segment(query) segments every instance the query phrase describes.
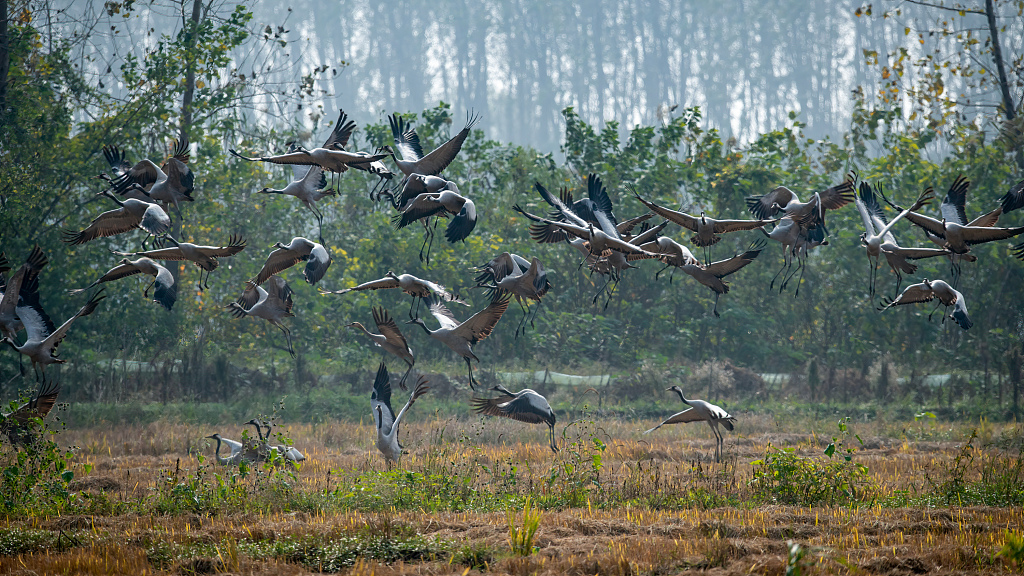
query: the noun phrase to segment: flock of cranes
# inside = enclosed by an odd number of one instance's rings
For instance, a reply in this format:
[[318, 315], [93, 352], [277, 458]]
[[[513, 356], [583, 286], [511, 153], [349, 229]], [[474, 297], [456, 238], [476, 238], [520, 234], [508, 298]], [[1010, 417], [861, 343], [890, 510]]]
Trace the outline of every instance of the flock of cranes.
[[[954, 181], [940, 207], [941, 220], [918, 212], [935, 197], [930, 187], [906, 210], [888, 200], [879, 186], [861, 181], [853, 171], [841, 182], [802, 201], [784, 185], [746, 202], [755, 219], [721, 220], [670, 209], [629, 190], [643, 213], [621, 220], [601, 177], [590, 173], [584, 183], [585, 196], [577, 199], [568, 187], [554, 195], [538, 182], [533, 188], [549, 208], [546, 214], [533, 214], [517, 204], [511, 208], [527, 219], [529, 237], [541, 244], [569, 245], [582, 257], [578, 268], [607, 278], [593, 302], [605, 293], [609, 302], [622, 275], [643, 260], [656, 260], [664, 266], [653, 277], [678, 269], [715, 293], [714, 316], [718, 316], [719, 297], [731, 289], [726, 279], [755, 261], [771, 239], [783, 246], [783, 266], [771, 281], [784, 290], [799, 271], [797, 295], [809, 251], [828, 242], [827, 213], [854, 202], [865, 227], [861, 240], [870, 261], [870, 294], [874, 296], [878, 261], [884, 256], [896, 277], [896, 295], [883, 299], [879, 309], [934, 300], [954, 310], [949, 316], [964, 330], [972, 327], [963, 293], [957, 290], [961, 263], [976, 260], [970, 246], [1024, 234], [1024, 227], [996, 228], [999, 217], [1024, 206], [1024, 181], [1008, 191], [997, 208], [969, 222], [964, 211], [969, 183], [963, 176]], [[293, 166], [293, 179], [282, 189], [263, 187], [258, 193], [293, 196], [315, 216], [319, 231], [317, 242], [300, 236], [274, 244], [261, 269], [245, 286], [240, 297], [225, 306], [233, 316], [261, 318], [284, 332], [288, 352], [295, 355], [291, 332], [285, 321], [293, 314], [293, 290], [280, 274], [302, 262], [303, 279], [312, 286], [324, 280], [332, 262], [318, 203], [336, 195], [337, 178], [351, 168], [379, 176], [369, 198], [392, 206], [396, 230], [420, 221], [425, 232], [419, 258], [428, 265], [436, 222], [449, 219], [444, 235], [449, 244], [465, 240], [477, 226], [476, 204], [441, 174], [457, 156], [479, 118], [471, 113], [460, 133], [426, 154], [414, 128], [398, 114], [388, 117], [394, 144], [371, 152], [348, 150], [356, 125], [343, 111], [323, 146], [311, 149], [290, 141], [284, 155], [246, 156], [230, 149], [231, 154], [243, 160]], [[198, 289], [205, 290], [221, 258], [235, 257], [248, 247], [245, 239], [235, 234], [222, 246], [194, 244], [172, 237], [171, 207], [182, 222], [182, 204], [196, 201], [187, 140], [173, 142], [170, 156], [160, 164], [145, 158], [132, 165], [118, 146], [103, 147], [110, 173], [99, 176], [107, 185], [100, 193], [118, 206], [95, 217], [83, 231], [64, 230], [63, 241], [74, 246], [140, 229], [145, 233], [140, 251], [114, 253], [123, 259], [89, 286], [69, 291], [77, 295], [99, 285], [141, 273], [154, 278], [143, 294], [171, 311], [177, 298], [177, 277], [158, 261], [192, 262], [199, 270]], [[486, 289], [488, 304], [461, 323], [446, 304], [470, 304], [440, 283], [405, 273], [387, 272], [383, 277], [340, 290], [317, 289], [326, 296], [397, 288], [414, 298], [406, 325], [419, 325], [427, 336], [458, 354], [466, 363], [470, 390], [478, 390], [472, 364], [481, 362], [472, 348], [490, 335], [514, 298], [524, 312], [515, 331], [516, 338], [531, 324], [552, 285], [540, 259], [504, 252], [478, 267], [475, 287]], [[7, 418], [2, 431], [21, 442], [26, 419], [47, 414], [61, 387], [45, 377], [46, 365], [65, 362], [56, 356], [56, 348], [77, 319], [92, 313], [103, 298], [102, 289], [92, 294], [84, 306], [58, 328], [45, 313], [40, 302], [38, 278], [48, 259], [37, 246], [9, 279], [10, 263], [0, 254], [3, 295], [0, 305], [1, 341], [31, 360], [41, 384], [33, 399]], [[429, 390], [428, 382], [420, 375], [406, 404], [396, 416], [391, 404], [390, 374], [382, 360], [372, 386], [371, 405], [379, 449], [389, 463], [401, 458], [398, 428], [414, 402]], [[545, 397], [528, 388], [515, 393], [499, 385], [490, 388], [498, 398], [473, 397], [469, 403], [477, 413], [548, 426], [551, 450], [557, 451], [554, 412]], [[238, 442], [214, 434], [217, 462], [301, 461], [305, 456], [286, 445], [270, 445], [270, 423], [254, 419], [255, 437]], [[355, 320], [347, 324], [408, 367], [398, 383], [403, 391], [416, 363], [412, 348], [388, 309], [373, 307], [376, 334]], [[731, 430], [736, 419], [714, 404], [685, 398], [679, 386], [671, 388], [688, 407], [647, 432], [667, 424], [706, 421], [716, 436], [715, 458], [720, 458], [723, 440], [718, 425]], [[952, 281], [926, 280], [898, 292], [904, 275], [916, 273], [914, 260], [941, 256], [950, 258]], [[745, 251], [714, 262], [710, 253], [725, 235], [747, 231], [763, 233]], [[903, 248], [892, 233], [900, 219], [923, 229], [937, 248]], [[663, 232], [671, 223], [691, 233], [690, 243], [702, 250], [702, 259]], [[418, 313], [424, 304], [439, 326], [432, 330]], [[879, 196], [898, 213], [890, 222], [878, 200]], [[21, 345], [16, 342], [22, 328], [27, 334]], [[229, 456], [220, 456], [221, 445], [229, 446]], [[389, 158], [398, 170], [393, 173], [384, 161]], [[1024, 256], [1024, 244], [1015, 247], [1018, 257]], [[161, 245], [147, 250], [150, 239]]]

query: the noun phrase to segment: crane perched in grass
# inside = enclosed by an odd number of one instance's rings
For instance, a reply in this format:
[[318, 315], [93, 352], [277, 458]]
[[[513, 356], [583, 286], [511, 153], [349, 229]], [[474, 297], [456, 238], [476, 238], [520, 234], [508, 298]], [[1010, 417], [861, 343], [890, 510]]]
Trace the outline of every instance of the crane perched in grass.
[[648, 434], [667, 424], [683, 423], [705, 421], [712, 429], [716, 439], [715, 458], [716, 462], [720, 461], [722, 448], [724, 441], [722, 436], [718, 429], [719, 424], [732, 432], [736, 418], [720, 407], [716, 405], [700, 400], [685, 398], [682, 389], [674, 385], [665, 390], [678, 394], [683, 403], [689, 406], [686, 410], [676, 413], [653, 428], [646, 430], [643, 434]]

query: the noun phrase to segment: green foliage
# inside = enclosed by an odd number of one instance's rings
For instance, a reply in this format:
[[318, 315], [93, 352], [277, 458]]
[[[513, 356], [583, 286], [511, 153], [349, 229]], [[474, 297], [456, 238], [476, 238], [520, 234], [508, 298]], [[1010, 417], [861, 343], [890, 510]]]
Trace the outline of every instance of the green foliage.
[[13, 446], [6, 444], [0, 448], [0, 514], [12, 516], [31, 516], [55, 514], [72, 504], [74, 497], [68, 485], [74, 478], [76, 468], [88, 473], [91, 469], [91, 465], [78, 465], [74, 464], [75, 448], [64, 449], [54, 440], [57, 430], [48, 430], [39, 418], [30, 420], [28, 436], [35, 438], [24, 445]]
[[572, 422], [563, 430], [564, 445], [549, 470], [546, 481], [549, 493], [545, 504], [576, 507], [586, 505], [592, 493], [602, 493], [604, 489], [601, 479], [601, 474], [604, 464], [603, 456], [607, 446], [593, 420], [589, 419], [584, 412], [583, 417]]
[[542, 512], [533, 508], [529, 495], [523, 505], [521, 517], [517, 519], [515, 512], [511, 509], [507, 511], [507, 519], [509, 534], [509, 543], [512, 554], [518, 556], [528, 556], [536, 552], [533, 542], [542, 518]]
[[826, 447], [824, 454], [827, 460], [800, 456], [794, 448], [780, 448], [769, 445], [763, 458], [751, 463], [754, 467], [750, 484], [754, 497], [761, 501], [803, 506], [850, 504], [856, 504], [870, 499], [873, 487], [867, 466], [853, 460], [856, 448], [845, 446], [844, 441], [849, 432], [846, 418], [838, 423], [840, 434]]
[[1018, 568], [1024, 568], [1024, 536], [1007, 530], [1004, 534], [1004, 543], [997, 555], [1010, 564]]
[[801, 576], [806, 565], [805, 558], [807, 552], [805, 548], [796, 542], [788, 540], [786, 544], [788, 551], [785, 576]]
[[975, 428], [961, 446], [952, 462], [942, 462], [937, 465], [938, 469], [926, 471], [925, 478], [931, 492], [925, 499], [934, 499], [947, 506], [987, 505], [992, 506], [1018, 506], [1024, 504], [1024, 446], [1019, 446], [1017, 453], [1009, 455], [980, 450], [975, 444], [979, 432]]

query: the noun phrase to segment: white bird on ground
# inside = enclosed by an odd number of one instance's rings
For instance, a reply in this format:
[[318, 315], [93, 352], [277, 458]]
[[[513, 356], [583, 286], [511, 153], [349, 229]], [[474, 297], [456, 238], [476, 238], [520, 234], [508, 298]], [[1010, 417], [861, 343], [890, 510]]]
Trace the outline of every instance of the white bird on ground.
[[420, 325], [427, 334], [462, 356], [469, 370], [469, 381], [471, 389], [476, 390], [471, 360], [480, 361], [473, 352], [472, 346], [489, 336], [495, 326], [507, 308], [511, 297], [509, 293], [497, 292], [487, 307], [475, 314], [463, 323], [458, 322], [449, 309], [436, 299], [430, 305], [429, 310], [440, 323], [440, 328], [433, 331], [427, 328], [423, 320], [417, 317], [406, 323]]
[[285, 280], [278, 276], [271, 276], [267, 284], [267, 290], [251, 281], [247, 282], [247, 287], [238, 300], [227, 305], [234, 317], [239, 318], [246, 316], [251, 316], [264, 319], [280, 329], [286, 336], [288, 351], [294, 358], [295, 354], [292, 344], [290, 330], [280, 321], [284, 318], [295, 316], [291, 311], [293, 304], [291, 295], [292, 291]]
[[[224, 465], [234, 465], [238, 464], [244, 460], [252, 462], [253, 460], [246, 458], [246, 454], [243, 450], [243, 444], [240, 442], [221, 437], [218, 432], [205, 437], [210, 439], [214, 439], [217, 443], [215, 451], [215, 458], [218, 463]], [[219, 454], [222, 443], [228, 446], [230, 450], [229, 456], [223, 457]]]
[[478, 413], [490, 416], [503, 417], [531, 424], [546, 424], [549, 428], [549, 445], [553, 452], [558, 452], [554, 434], [554, 427], [556, 423], [556, 417], [546, 398], [538, 393], [531, 389], [524, 389], [517, 393], [513, 393], [499, 384], [490, 389], [504, 395], [495, 399], [472, 398], [470, 402], [471, 407]]
[[85, 288], [69, 290], [69, 294], [77, 294], [85, 291], [99, 284], [123, 278], [141, 273], [153, 276], [154, 280], [144, 291], [144, 296], [148, 298], [150, 288], [154, 288], [153, 300], [163, 306], [170, 311], [176, 301], [177, 289], [173, 276], [166, 268], [149, 258], [144, 257], [133, 261], [123, 258], [118, 265], [108, 271], [101, 277]]
[[949, 315], [962, 329], [966, 330], [972, 327], [973, 323], [969, 317], [965, 300], [962, 294], [947, 283], [941, 280], [930, 281], [926, 278], [923, 282], [909, 286], [894, 300], [883, 299], [884, 306], [878, 310], [884, 310], [894, 306], [925, 302], [929, 302], [937, 298], [944, 307], [954, 306], [953, 312]]
[[331, 264], [331, 258], [321, 239], [320, 243], [314, 242], [303, 237], [294, 237], [287, 246], [279, 242], [274, 245], [276, 249], [270, 254], [261, 270], [254, 279], [254, 284], [261, 285], [272, 276], [285, 270], [302, 261], [307, 261], [303, 273], [304, 278], [311, 285], [320, 281]]
[[415, 363], [415, 358], [412, 351], [397, 324], [384, 307], [374, 307], [371, 312], [380, 334], [370, 332], [359, 322], [352, 322], [345, 326], [361, 330], [378, 347], [404, 361], [409, 366], [399, 383], [403, 391], [407, 389], [405, 382]]
[[665, 390], [677, 393], [684, 404], [691, 407], [673, 415], [655, 427], [645, 431], [644, 434], [648, 434], [667, 424], [683, 423], [705, 421], [712, 429], [716, 439], [716, 445], [715, 456], [716, 462], [720, 461], [724, 440], [718, 429], [719, 423], [731, 432], [734, 428], [735, 418], [719, 406], [700, 400], [685, 398], [681, 389], [675, 385]]
[[391, 389], [389, 375], [385, 364], [381, 361], [373, 386], [371, 397], [371, 405], [377, 436], [376, 445], [389, 463], [397, 462], [403, 453], [403, 447], [398, 439], [399, 427], [404, 416], [415, 401], [429, 390], [427, 382], [422, 376], [418, 379], [413, 392], [406, 404], [396, 417], [391, 405]]

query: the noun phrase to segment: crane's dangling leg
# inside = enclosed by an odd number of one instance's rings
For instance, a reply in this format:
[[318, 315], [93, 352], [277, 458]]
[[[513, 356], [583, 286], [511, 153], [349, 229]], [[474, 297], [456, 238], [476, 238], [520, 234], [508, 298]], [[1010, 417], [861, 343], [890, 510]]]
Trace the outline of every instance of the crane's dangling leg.
[[469, 357], [464, 357], [464, 359], [468, 368], [469, 374], [469, 381], [471, 390], [475, 391], [475, 380], [473, 376], [473, 370], [471, 361]]
[[406, 361], [409, 367], [403, 376], [399, 383], [399, 385], [404, 392], [407, 388], [406, 381], [413, 368], [414, 363], [410, 363]]
[[149, 297], [149, 291], [154, 285], [156, 281], [155, 278], [147, 287], [144, 291], [144, 297]]
[[715, 299], [715, 301], [713, 309], [713, 313], [716, 318], [719, 318], [720, 316], [719, 312], [717, 311], [717, 307], [721, 293], [716, 292]]
[[902, 282], [902, 275], [900, 271], [893, 269], [896, 276], [896, 280], [895, 290], [893, 294], [893, 299], [898, 297], [900, 289]]
[[534, 322], [539, 312], [540, 307], [542, 303], [542, 300], [538, 300], [535, 305], [532, 318], [530, 320], [530, 326], [535, 328]]
[[428, 255], [429, 253], [428, 241], [432, 244], [432, 232], [429, 226], [429, 218], [423, 224], [425, 234], [423, 243], [421, 245], [419, 256], [420, 261], [423, 262], [425, 261], [424, 254], [425, 248]]
[[611, 289], [606, 292], [607, 298], [603, 310], [606, 310], [610, 303], [610, 301], [615, 291], [620, 280], [620, 277], [615, 277], [614, 282], [612, 285]]
[[592, 304], [596, 305], [596, 303], [600, 297], [605, 291], [608, 287], [608, 286], [612, 281], [612, 276], [609, 274], [605, 284], [601, 287], [595, 295], [592, 301]]
[[291, 335], [290, 334], [290, 330], [279, 321], [270, 321], [285, 333], [286, 339], [288, 347], [288, 351], [290, 355], [294, 358], [296, 355], [292, 343]]
[[806, 261], [801, 261], [800, 274], [794, 295], [794, 297], [798, 297], [799, 293], [807, 266], [806, 265]]
[[875, 267], [872, 266], [871, 258], [869, 255], [868, 259], [869, 267], [869, 300], [873, 299], [874, 293], [874, 277]]
[[549, 424], [549, 434], [550, 446], [553, 452], [556, 453], [558, 452], [557, 444], [556, 444], [554, 432], [554, 426]]
[[656, 282], [658, 280], [661, 273], [662, 273], [672, 265], [668, 264], [667, 264], [656, 273], [655, 278]]
[[784, 248], [784, 261], [783, 265], [773, 278], [770, 284], [770, 291], [773, 290], [774, 283], [779, 276], [785, 270], [791, 265], [791, 260], [787, 257], [788, 251]]
[[517, 326], [515, 333], [515, 339], [517, 339], [520, 333], [521, 328], [524, 335], [525, 334], [525, 330], [524, 326], [529, 313], [528, 313], [527, 309], [523, 306], [522, 301], [517, 298], [516, 301], [520, 306], [523, 313], [522, 318]]

